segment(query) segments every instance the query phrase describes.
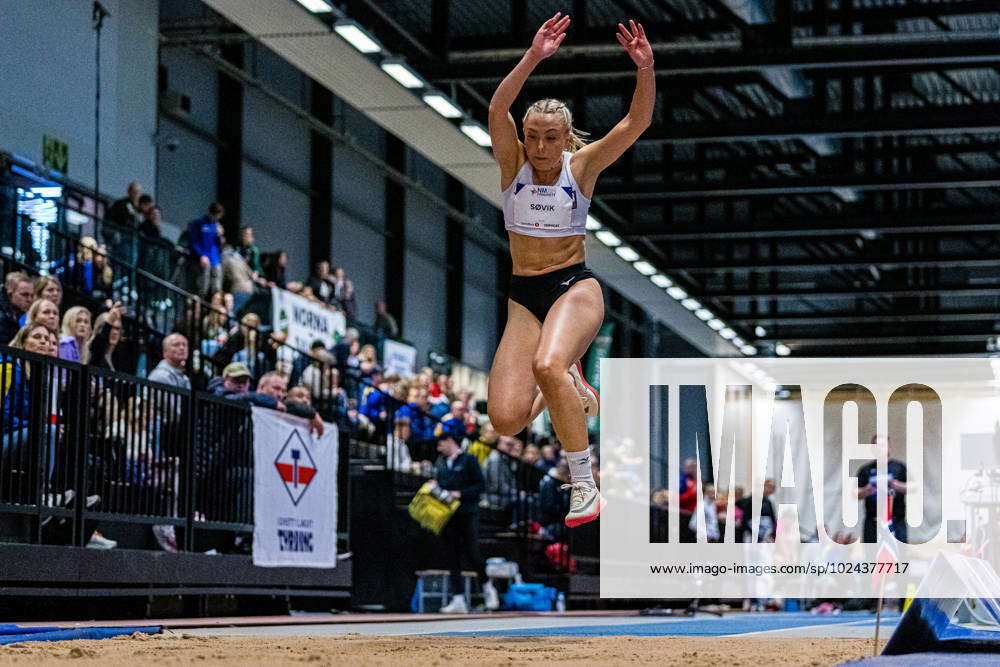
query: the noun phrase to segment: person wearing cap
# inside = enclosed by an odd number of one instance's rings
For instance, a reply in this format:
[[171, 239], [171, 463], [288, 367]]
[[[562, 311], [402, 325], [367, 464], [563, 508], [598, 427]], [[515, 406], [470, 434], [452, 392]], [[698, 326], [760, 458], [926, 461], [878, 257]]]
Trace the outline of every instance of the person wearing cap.
[[460, 505], [441, 533], [450, 576], [450, 589], [453, 593], [452, 601], [439, 610], [444, 613], [468, 613], [468, 606], [463, 593], [464, 587], [461, 575], [463, 555], [475, 569], [484, 594], [486, 608], [492, 610], [499, 607], [498, 594], [485, 572], [485, 561], [479, 549], [479, 497], [484, 488], [484, 479], [478, 462], [475, 456], [462, 451], [452, 432], [444, 431], [437, 439], [437, 450], [440, 454], [436, 464], [435, 485], [452, 499], [460, 501]]
[[249, 391], [251, 378], [248, 367], [243, 362], [232, 362], [225, 367], [221, 377], [213, 379], [209, 384], [208, 389], [213, 395], [223, 398], [245, 402], [255, 406], [282, 411], [309, 420], [309, 430], [322, 437], [324, 430], [324, 424], [315, 409], [306, 404], [292, 401], [286, 403], [287, 393], [287, 381], [284, 376], [276, 372], [267, 373], [259, 380], [257, 391], [253, 392]]

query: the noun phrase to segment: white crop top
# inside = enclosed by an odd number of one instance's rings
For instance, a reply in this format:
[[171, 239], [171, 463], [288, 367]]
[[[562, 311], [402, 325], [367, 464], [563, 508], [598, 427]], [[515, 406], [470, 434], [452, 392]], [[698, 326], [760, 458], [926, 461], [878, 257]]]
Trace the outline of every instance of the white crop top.
[[561, 172], [556, 183], [550, 186], [532, 185], [532, 166], [526, 161], [511, 184], [501, 195], [505, 229], [519, 234], [538, 237], [561, 237], [586, 234], [586, 220], [591, 201], [580, 193], [570, 168], [570, 160], [573, 154], [563, 151]]

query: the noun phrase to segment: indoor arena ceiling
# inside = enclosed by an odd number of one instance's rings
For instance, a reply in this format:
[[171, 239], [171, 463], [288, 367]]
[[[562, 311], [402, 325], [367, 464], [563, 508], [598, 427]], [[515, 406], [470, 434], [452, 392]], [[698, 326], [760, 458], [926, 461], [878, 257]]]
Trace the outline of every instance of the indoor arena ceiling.
[[626, 110], [635, 84], [630, 65], [614, 40], [615, 24], [628, 17], [643, 22], [655, 50], [659, 98], [652, 128], [598, 183], [596, 212], [608, 226], [751, 342], [787, 344], [795, 355], [917, 354], [985, 353], [988, 338], [998, 333], [1000, 156], [1000, 1], [984, 0], [620, 0], [560, 2], [515, 0], [351, 0], [336, 4], [482, 121], [494, 87], [520, 57], [538, 25], [557, 10], [568, 11], [574, 19], [562, 51], [538, 68], [521, 100], [558, 96], [570, 102], [579, 126], [600, 137]]

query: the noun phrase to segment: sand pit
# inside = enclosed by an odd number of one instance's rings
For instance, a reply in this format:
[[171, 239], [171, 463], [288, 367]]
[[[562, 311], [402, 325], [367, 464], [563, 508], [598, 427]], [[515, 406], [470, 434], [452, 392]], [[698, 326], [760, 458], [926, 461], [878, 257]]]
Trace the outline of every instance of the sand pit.
[[352, 634], [334, 638], [324, 637], [255, 638], [209, 637], [170, 633], [154, 636], [138, 636], [98, 641], [30, 642], [0, 647], [0, 664], [53, 665], [71, 661], [75, 665], [204, 664], [221, 665], [295, 665], [304, 663], [338, 665], [522, 665], [541, 662], [580, 665], [630, 664], [738, 666], [759, 667], [763, 665], [833, 665], [871, 655], [872, 640], [819, 638], [619, 637], [528, 638], [376, 637]]

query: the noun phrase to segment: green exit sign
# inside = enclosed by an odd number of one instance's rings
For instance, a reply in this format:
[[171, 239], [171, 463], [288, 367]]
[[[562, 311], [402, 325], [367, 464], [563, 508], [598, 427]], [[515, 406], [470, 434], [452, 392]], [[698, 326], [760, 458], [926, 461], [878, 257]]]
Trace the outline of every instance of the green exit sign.
[[68, 145], [56, 138], [48, 135], [43, 135], [42, 165], [47, 168], [65, 174], [68, 172]]

